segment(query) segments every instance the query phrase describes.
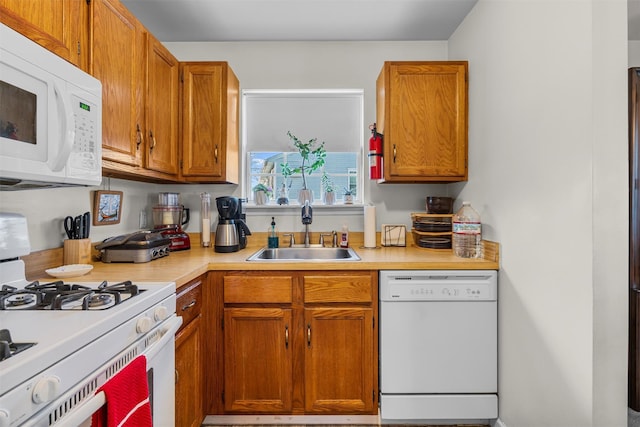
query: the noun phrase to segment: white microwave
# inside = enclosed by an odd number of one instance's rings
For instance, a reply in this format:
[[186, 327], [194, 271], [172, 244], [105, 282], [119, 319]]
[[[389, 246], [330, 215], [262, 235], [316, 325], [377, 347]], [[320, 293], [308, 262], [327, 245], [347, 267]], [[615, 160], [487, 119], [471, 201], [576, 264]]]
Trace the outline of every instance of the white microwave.
[[0, 24], [0, 190], [13, 190], [74, 185], [98, 186], [101, 182], [102, 100], [102, 86], [100, 81], [3, 24]]

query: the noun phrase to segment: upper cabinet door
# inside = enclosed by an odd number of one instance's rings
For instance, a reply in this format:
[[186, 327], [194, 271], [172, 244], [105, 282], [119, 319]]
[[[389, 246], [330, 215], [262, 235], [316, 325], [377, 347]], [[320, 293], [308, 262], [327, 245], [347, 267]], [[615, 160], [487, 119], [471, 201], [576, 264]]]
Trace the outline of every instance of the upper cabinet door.
[[467, 61], [457, 62], [386, 62], [377, 80], [377, 130], [384, 135], [384, 178], [380, 182], [443, 182], [462, 181], [467, 179], [467, 113], [468, 109], [467, 88]]
[[226, 62], [188, 62], [181, 64], [182, 91], [182, 177], [187, 181], [208, 183], [229, 182], [238, 183], [238, 158], [239, 142], [238, 138], [239, 94], [239, 81]]
[[178, 78], [179, 64], [175, 57], [152, 35], [148, 33], [147, 68], [147, 108], [146, 112], [148, 145], [147, 154], [147, 168], [156, 171], [177, 176], [178, 172], [178, 98], [179, 82]]
[[113, 161], [130, 166], [139, 167], [143, 165], [144, 135], [144, 109], [145, 55], [145, 30], [136, 18], [117, 0], [91, 0], [91, 19], [92, 27], [91, 38], [92, 54], [90, 72], [103, 83], [103, 159]]
[[81, 53], [88, 51], [82, 42], [82, 38], [86, 33], [88, 25], [85, 12], [86, 4], [84, 0], [0, 0], [0, 21], [68, 61], [82, 68], [84, 64], [81, 60]]

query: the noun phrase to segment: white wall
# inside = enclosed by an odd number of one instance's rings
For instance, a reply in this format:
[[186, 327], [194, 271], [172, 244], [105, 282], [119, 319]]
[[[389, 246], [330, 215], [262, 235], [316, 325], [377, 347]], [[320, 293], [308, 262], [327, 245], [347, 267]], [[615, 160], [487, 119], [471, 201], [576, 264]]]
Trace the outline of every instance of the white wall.
[[[227, 60], [239, 78], [242, 89], [297, 88], [363, 88], [365, 95], [365, 138], [369, 138], [368, 124], [375, 121], [375, 82], [385, 60], [447, 60], [447, 41], [433, 42], [389, 42], [273, 43], [165, 43], [180, 61], [211, 60]], [[95, 188], [68, 188], [14, 192], [0, 192], [0, 211], [25, 213], [29, 223], [32, 250], [60, 247], [64, 236], [62, 222], [66, 214], [76, 215], [90, 209]], [[182, 203], [192, 210], [192, 220], [186, 231], [197, 232], [199, 215], [199, 192], [209, 191], [213, 198], [224, 195], [242, 196], [238, 185], [170, 185], [148, 184], [114, 179], [109, 182], [105, 180], [100, 188], [124, 191], [123, 217], [122, 224], [94, 227], [90, 237], [95, 242], [107, 237], [138, 229], [139, 211], [145, 210], [151, 223], [151, 209], [157, 199], [157, 191], [180, 191]], [[395, 184], [379, 185], [367, 180], [365, 190], [366, 199], [376, 204], [378, 229], [381, 223], [395, 223], [411, 225], [410, 212], [423, 210], [426, 195], [447, 195], [449, 190], [446, 184]], [[342, 215], [315, 209], [312, 231], [339, 230], [344, 222], [353, 231], [363, 231], [362, 211]], [[280, 231], [302, 230], [298, 210], [291, 209], [286, 215], [276, 215]], [[272, 214], [261, 210], [248, 213], [248, 226], [255, 231], [266, 231]]]
[[[447, 58], [447, 41], [432, 42], [247, 42], [215, 43], [166, 43], [166, 45], [180, 61], [226, 60], [239, 78], [241, 89], [312, 89], [337, 88], [364, 89], [364, 101], [365, 143], [370, 137], [369, 124], [375, 122], [376, 80], [385, 60], [442, 60]], [[410, 231], [410, 212], [424, 210], [424, 197], [428, 195], [447, 195], [448, 185], [385, 184], [380, 186], [368, 180], [365, 184], [365, 199], [376, 205], [378, 230], [381, 223], [393, 223], [406, 224]], [[323, 213], [321, 209], [315, 209], [312, 229], [316, 231], [339, 230], [343, 222], [348, 224], [350, 230], [363, 231], [363, 222], [361, 212], [355, 215], [342, 215], [338, 212]], [[259, 231], [266, 230], [273, 213], [248, 211], [249, 228]], [[275, 216], [281, 230], [302, 230], [298, 210], [285, 216]], [[241, 191], [238, 187], [233, 195], [240, 196]]]
[[627, 241], [626, 2], [570, 1], [531, 1], [513, 2], [481, 0], [449, 41], [449, 59], [470, 59], [470, 182], [456, 186], [459, 198], [472, 200], [483, 218], [485, 236], [501, 243], [499, 350], [500, 419], [509, 427], [570, 426], [626, 426]]
[[640, 67], [640, 40], [630, 40], [628, 50], [629, 61], [628, 63], [629, 67]]

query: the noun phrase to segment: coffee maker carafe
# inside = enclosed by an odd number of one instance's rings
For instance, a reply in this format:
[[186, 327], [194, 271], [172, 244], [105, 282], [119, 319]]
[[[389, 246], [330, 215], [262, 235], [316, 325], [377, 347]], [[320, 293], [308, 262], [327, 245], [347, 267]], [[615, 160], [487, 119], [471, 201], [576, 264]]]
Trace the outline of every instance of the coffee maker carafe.
[[216, 205], [219, 213], [218, 224], [216, 229], [215, 238], [214, 251], [222, 253], [236, 252], [246, 246], [246, 236], [252, 234], [244, 221], [244, 212], [242, 204], [242, 200], [234, 197], [225, 196], [216, 198]]
[[190, 239], [187, 233], [184, 232], [183, 227], [186, 228], [189, 221], [189, 209], [178, 203], [178, 193], [159, 193], [159, 204], [153, 207], [153, 214], [154, 230], [161, 232], [163, 236], [168, 237], [171, 241], [169, 248], [170, 251], [174, 251], [190, 249]]

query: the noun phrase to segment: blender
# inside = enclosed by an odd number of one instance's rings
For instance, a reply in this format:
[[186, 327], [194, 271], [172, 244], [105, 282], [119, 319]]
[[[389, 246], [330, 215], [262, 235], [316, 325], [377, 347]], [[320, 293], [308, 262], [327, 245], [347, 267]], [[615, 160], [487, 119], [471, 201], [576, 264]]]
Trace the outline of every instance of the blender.
[[178, 193], [159, 193], [159, 204], [153, 207], [153, 222], [155, 231], [160, 231], [162, 235], [170, 239], [169, 251], [174, 251], [190, 249], [190, 239], [188, 234], [182, 229], [187, 227], [189, 220], [189, 210], [179, 203], [179, 197]]

